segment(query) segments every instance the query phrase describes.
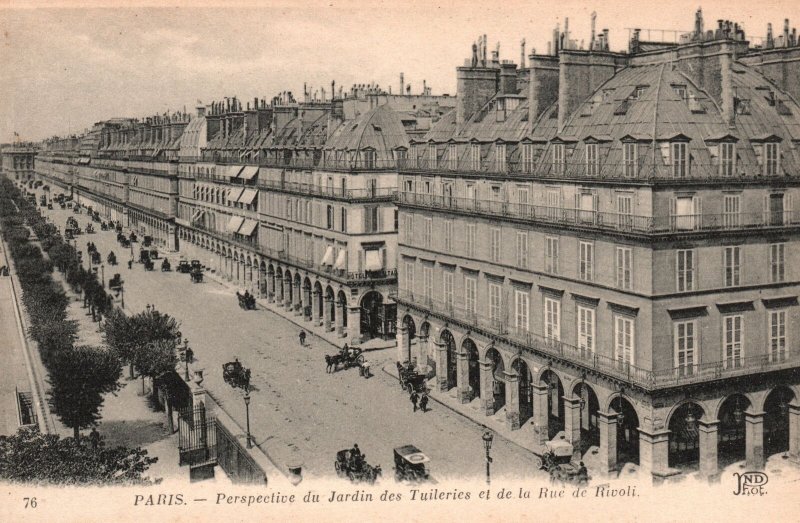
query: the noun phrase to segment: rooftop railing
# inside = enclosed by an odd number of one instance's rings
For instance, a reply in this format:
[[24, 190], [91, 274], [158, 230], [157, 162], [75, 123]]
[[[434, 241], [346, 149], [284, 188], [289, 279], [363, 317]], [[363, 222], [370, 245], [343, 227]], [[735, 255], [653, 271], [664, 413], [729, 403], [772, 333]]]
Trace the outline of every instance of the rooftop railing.
[[585, 369], [602, 373], [648, 390], [677, 386], [693, 383], [727, 378], [800, 366], [800, 347], [780, 352], [675, 367], [653, 371], [626, 362], [619, 358], [603, 355], [584, 347], [579, 347], [520, 328], [510, 326], [504, 317], [491, 318], [441, 300], [399, 288], [393, 299], [406, 304], [460, 322], [467, 328], [482, 330], [494, 336], [499, 336], [516, 345], [539, 356], [551, 356], [577, 365]]
[[580, 226], [624, 232], [647, 233], [667, 233], [697, 231], [732, 230], [754, 228], [800, 226], [800, 211], [781, 211], [752, 213], [698, 214], [663, 216], [647, 216], [570, 208], [555, 207], [429, 194], [400, 191], [396, 200], [401, 204], [495, 217], [502, 217], [547, 223], [555, 223], [574, 226]]
[[394, 198], [397, 192], [397, 187], [356, 188], [350, 189], [338, 187], [328, 187], [305, 183], [274, 180], [259, 180], [256, 185], [261, 188], [302, 194], [345, 199], [351, 199], [355, 200], [362, 199], [368, 200], [375, 199], [389, 199]]

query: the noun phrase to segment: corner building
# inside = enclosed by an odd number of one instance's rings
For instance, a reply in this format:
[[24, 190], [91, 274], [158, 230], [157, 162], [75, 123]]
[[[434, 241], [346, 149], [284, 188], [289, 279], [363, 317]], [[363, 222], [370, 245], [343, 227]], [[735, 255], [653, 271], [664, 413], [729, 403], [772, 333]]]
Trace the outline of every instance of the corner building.
[[551, 55], [532, 54], [526, 67], [476, 53], [458, 69], [457, 108], [443, 117], [421, 140], [414, 140], [399, 173], [398, 360], [414, 360], [436, 378], [438, 387], [465, 403], [475, 402], [486, 416], [504, 416], [509, 428], [526, 431], [537, 445], [563, 432], [578, 456], [605, 473], [633, 463], [660, 479], [693, 471], [713, 479], [726, 464], [746, 459], [747, 470], [763, 468], [767, 456], [783, 452], [796, 462], [800, 451], [800, 271], [791, 261], [800, 259], [800, 213], [792, 207], [800, 196], [800, 114], [796, 39], [789, 36], [773, 49], [750, 49], [738, 25], [720, 21], [718, 29], [706, 32], [699, 12], [695, 30], [676, 44], [640, 41], [635, 32], [628, 53], [608, 52], [606, 32], [582, 51], [564, 34], [555, 33]]

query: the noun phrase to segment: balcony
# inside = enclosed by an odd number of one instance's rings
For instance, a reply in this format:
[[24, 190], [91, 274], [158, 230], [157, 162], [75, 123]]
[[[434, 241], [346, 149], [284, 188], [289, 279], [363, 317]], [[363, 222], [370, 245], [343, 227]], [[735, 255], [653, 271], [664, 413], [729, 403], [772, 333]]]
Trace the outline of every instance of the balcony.
[[384, 187], [353, 189], [344, 189], [337, 187], [327, 187], [304, 183], [275, 180], [259, 180], [257, 186], [264, 189], [303, 195], [311, 195], [335, 199], [373, 201], [389, 201], [394, 199], [397, 193], [397, 187]]
[[726, 361], [710, 362], [688, 367], [684, 366], [654, 371], [635, 366], [624, 361], [522, 329], [509, 326], [505, 318], [488, 318], [480, 314], [446, 303], [441, 300], [399, 289], [393, 298], [398, 302], [441, 317], [446, 321], [456, 321], [469, 330], [479, 330], [492, 337], [499, 337], [525, 351], [540, 357], [559, 359], [587, 370], [597, 372], [649, 391], [680, 386], [693, 383], [710, 381], [785, 369], [800, 366], [800, 347], [777, 356], [762, 355]]
[[632, 233], [658, 234], [700, 231], [720, 231], [725, 230], [760, 229], [771, 227], [787, 227], [800, 225], [800, 211], [786, 211], [770, 213], [703, 214], [672, 216], [646, 216], [570, 208], [553, 207], [497, 201], [407, 192], [399, 192], [397, 200], [400, 204], [427, 209], [431, 208], [473, 215], [481, 215], [493, 218], [497, 217], [569, 226], [586, 227], [603, 230]]

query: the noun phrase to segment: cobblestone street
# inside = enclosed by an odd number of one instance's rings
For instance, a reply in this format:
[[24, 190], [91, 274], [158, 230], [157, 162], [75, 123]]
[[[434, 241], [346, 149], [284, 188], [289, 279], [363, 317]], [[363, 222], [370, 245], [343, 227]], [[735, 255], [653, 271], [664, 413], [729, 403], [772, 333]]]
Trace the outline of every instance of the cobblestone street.
[[[407, 395], [402, 392], [395, 379], [381, 371], [381, 367], [394, 359], [394, 348], [368, 353], [374, 376], [369, 379], [363, 379], [355, 368], [326, 375], [324, 355], [338, 349], [313, 336], [308, 347], [300, 347], [297, 339], [298, 327], [267, 310], [244, 311], [237, 306], [234, 291], [208, 278], [201, 284], [192, 284], [188, 275], [174, 272], [160, 273], [160, 260], [156, 260], [156, 270], [147, 273], [141, 264], [134, 263], [132, 271], [126, 267], [131, 254], [120, 248], [112, 231], [77, 237], [77, 246], [85, 251], [87, 241], [94, 241], [104, 260], [112, 249], [121, 263], [115, 267], [105, 266], [106, 281], [118, 271], [125, 283], [125, 305], [127, 311], [140, 311], [149, 303], [180, 320], [182, 333], [189, 339], [197, 360], [193, 367], [205, 369], [204, 385], [221, 406], [243, 427], [245, 420], [245, 407], [240, 392], [227, 387], [222, 378], [221, 365], [236, 358], [252, 370], [251, 428], [255, 441], [281, 468], [293, 461], [302, 461], [306, 477], [331, 476], [336, 451], [358, 443], [370, 463], [382, 465], [386, 478], [391, 476], [392, 448], [413, 442], [430, 456], [432, 475], [439, 480], [445, 477], [481, 477], [485, 472], [482, 428], [434, 402], [427, 413], [413, 412]], [[531, 453], [497, 437], [492, 450], [492, 476], [530, 477], [542, 474], [536, 470], [537, 460]], [[70, 212], [56, 209], [47, 213], [55, 224], [62, 228], [67, 216], [76, 216], [83, 229], [88, 219], [86, 214], [74, 215]], [[179, 255], [171, 254], [170, 261], [175, 267]], [[137, 258], [139, 244], [133, 244]]]

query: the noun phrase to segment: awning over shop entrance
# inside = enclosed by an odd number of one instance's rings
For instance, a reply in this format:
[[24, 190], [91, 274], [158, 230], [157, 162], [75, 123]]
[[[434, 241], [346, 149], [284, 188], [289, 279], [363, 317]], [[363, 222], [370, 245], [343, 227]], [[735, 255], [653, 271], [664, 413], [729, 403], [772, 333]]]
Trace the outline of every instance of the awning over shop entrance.
[[325, 253], [321, 262], [321, 265], [325, 266], [326, 265], [332, 265], [334, 260], [333, 247], [331, 246], [327, 246]]
[[381, 252], [380, 250], [366, 250], [365, 253], [365, 269], [368, 271], [377, 271], [383, 268]]
[[227, 231], [231, 233], [236, 233], [242, 225], [244, 221], [244, 218], [237, 216], [232, 216], [229, 221], [227, 225]]
[[238, 234], [248, 237], [252, 235], [256, 228], [258, 224], [255, 220], [245, 220], [238, 232]]

